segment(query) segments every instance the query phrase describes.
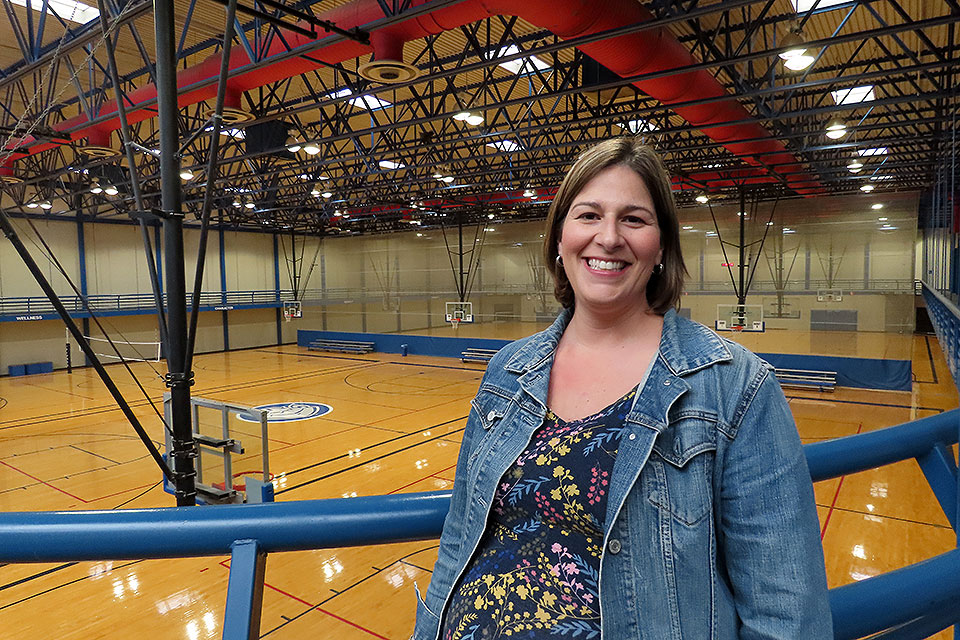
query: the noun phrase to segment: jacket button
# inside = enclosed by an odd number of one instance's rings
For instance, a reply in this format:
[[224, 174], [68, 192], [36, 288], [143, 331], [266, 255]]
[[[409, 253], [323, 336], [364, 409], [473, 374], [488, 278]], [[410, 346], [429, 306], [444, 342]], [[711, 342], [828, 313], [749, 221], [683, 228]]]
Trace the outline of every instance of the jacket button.
[[488, 414], [487, 419], [488, 421], [492, 421], [496, 418], [496, 414], [494, 411], [490, 411]]
[[631, 433], [628, 437], [629, 440], [635, 440], [636, 436], [636, 434], [635, 433]]
[[670, 386], [671, 382], [670, 380], [665, 380], [664, 382], [664, 386]]
[[620, 552], [622, 547], [621, 542], [617, 539], [611, 539], [608, 543], [608, 549], [611, 554], [615, 555]]

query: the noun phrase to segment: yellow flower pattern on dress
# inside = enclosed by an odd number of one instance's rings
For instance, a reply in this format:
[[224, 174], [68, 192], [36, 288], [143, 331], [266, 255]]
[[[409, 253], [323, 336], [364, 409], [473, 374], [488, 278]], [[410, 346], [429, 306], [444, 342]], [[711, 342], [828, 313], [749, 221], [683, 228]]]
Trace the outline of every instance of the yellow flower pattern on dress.
[[604, 410], [581, 420], [565, 422], [550, 411], [525, 450], [505, 473], [497, 489], [486, 533], [455, 590], [444, 617], [442, 640], [490, 640], [496, 638], [571, 638], [600, 640], [599, 568], [609, 481], [626, 417], [637, 389], [633, 390]]

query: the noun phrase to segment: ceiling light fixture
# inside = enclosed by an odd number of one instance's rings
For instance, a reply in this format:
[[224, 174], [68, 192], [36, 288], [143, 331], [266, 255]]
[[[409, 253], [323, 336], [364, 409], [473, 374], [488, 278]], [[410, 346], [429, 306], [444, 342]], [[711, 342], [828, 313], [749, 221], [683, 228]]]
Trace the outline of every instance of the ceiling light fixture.
[[807, 53], [801, 33], [799, 29], [795, 27], [783, 38], [780, 45], [787, 48], [777, 55], [784, 61], [784, 66], [793, 71], [800, 71], [805, 69], [813, 63], [815, 58]]
[[839, 139], [848, 133], [845, 125], [839, 118], [834, 118], [826, 125], [826, 136], [831, 139]]
[[248, 209], [253, 209], [256, 207], [255, 203], [251, 202], [247, 202], [244, 206]]
[[181, 170], [179, 174], [182, 180], [187, 181], [192, 180], [195, 176], [191, 170], [187, 169], [183, 169], [185, 170]]
[[326, 191], [325, 191], [320, 194], [323, 198], [324, 198], [328, 199], [332, 197], [332, 192]]
[[878, 210], [882, 209], [884, 205], [881, 203], [875, 203], [870, 207], [874, 210]]
[[847, 165], [848, 170], [852, 173], [857, 173], [863, 168], [864, 164], [858, 161], [858, 160], [854, 160]]
[[701, 194], [697, 196], [696, 196], [695, 200], [699, 203], [704, 204], [708, 202], [709, 201], [709, 197], [705, 194]]
[[52, 208], [52, 204], [49, 200], [44, 200], [39, 203], [40, 208], [44, 209], [45, 210], [49, 210]]
[[320, 148], [316, 144], [311, 142], [312, 143], [307, 143], [302, 147], [302, 151], [310, 155], [316, 155], [320, 152]]
[[26, 203], [27, 208], [29, 208], [33, 209], [38, 207], [40, 205], [36, 202], [31, 202], [33, 201]]
[[90, 193], [95, 194], [99, 194], [103, 192], [103, 188], [96, 182], [95, 182], [91, 185], [90, 189]]
[[118, 194], [118, 190], [115, 186], [111, 185], [107, 185], [109, 186], [104, 187], [104, 193], [105, 193], [110, 196], [114, 196]]
[[874, 190], [874, 185], [870, 184], [865, 184], [860, 187], [860, 190], [864, 192], [868, 193]]

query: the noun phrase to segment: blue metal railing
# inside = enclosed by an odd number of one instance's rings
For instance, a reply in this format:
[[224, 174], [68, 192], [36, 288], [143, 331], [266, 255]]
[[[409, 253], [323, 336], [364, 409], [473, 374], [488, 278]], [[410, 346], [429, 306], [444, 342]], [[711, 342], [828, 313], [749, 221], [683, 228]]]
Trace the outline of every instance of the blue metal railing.
[[924, 281], [923, 286], [923, 296], [926, 303], [928, 314], [932, 322], [952, 376], [959, 389], [958, 378], [958, 363], [960, 363], [960, 311], [954, 303]]
[[[200, 308], [214, 308], [224, 306], [278, 307], [284, 300], [290, 300], [294, 298], [292, 290], [242, 290], [222, 292], [201, 292]], [[128, 312], [148, 312], [155, 308], [153, 293], [127, 293], [125, 294], [100, 294], [87, 296], [87, 305], [91, 311], [103, 313]], [[38, 296], [0, 298], [0, 317], [47, 315], [55, 314], [54, 307], [46, 297]], [[61, 301], [71, 315], [83, 316], [86, 312], [82, 299], [78, 296], [62, 296]]]
[[[450, 492], [428, 493], [213, 507], [104, 511], [0, 513], [0, 562], [42, 562], [221, 555], [232, 554], [223, 637], [227, 640], [246, 639], [258, 623], [265, 554], [273, 552], [375, 544], [438, 538], [449, 504]], [[910, 566], [830, 590], [836, 640], [849, 640], [880, 632], [886, 640], [917, 640], [960, 621], [960, 548]], [[916, 457], [932, 485], [945, 486], [952, 480], [956, 491], [957, 470], [948, 448], [957, 442], [960, 410], [956, 410], [889, 428], [804, 447], [813, 480], [822, 480]], [[949, 492], [934, 490], [952, 523], [956, 524], [957, 495]]]

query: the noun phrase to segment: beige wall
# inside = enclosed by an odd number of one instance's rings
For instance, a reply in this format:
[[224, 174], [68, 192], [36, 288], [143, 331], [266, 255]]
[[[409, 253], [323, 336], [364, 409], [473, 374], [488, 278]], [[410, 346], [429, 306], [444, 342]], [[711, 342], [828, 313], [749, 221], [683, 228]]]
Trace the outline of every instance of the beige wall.
[[[784, 261], [788, 274], [784, 299], [800, 319], [766, 319], [771, 327], [808, 328], [812, 308], [856, 309], [862, 331], [897, 331], [913, 329], [912, 295], [880, 291], [867, 295], [846, 295], [840, 303], [818, 303], [815, 293], [830, 276], [843, 288], [879, 287], [884, 282], [909, 283], [915, 276], [917, 261], [916, 194], [884, 195], [882, 211], [869, 208], [882, 198], [862, 196], [790, 200], [749, 209], [745, 224], [748, 243], [768, 233], [762, 252], [747, 251], [747, 260], [757, 268], [749, 303], [762, 305], [769, 314], [776, 302], [772, 276], [776, 262]], [[456, 300], [457, 256], [447, 253], [457, 247], [457, 229], [442, 230], [413, 227], [407, 232], [376, 236], [298, 239], [294, 247], [289, 236], [279, 237], [280, 288], [291, 288], [288, 265], [301, 261], [301, 288], [308, 288], [302, 319], [281, 323], [282, 341], [295, 342], [297, 328], [379, 332], [420, 329], [443, 324], [444, 302]], [[540, 261], [542, 222], [506, 224], [491, 221], [480, 228], [464, 227], [465, 269], [474, 261], [469, 294], [477, 321], [490, 321], [510, 315], [525, 321], [558, 309]], [[718, 305], [736, 302], [708, 206], [680, 210], [681, 242], [690, 276], [682, 305], [691, 309], [693, 318], [712, 326]], [[89, 293], [150, 293], [150, 286], [139, 230], [136, 226], [85, 223]], [[228, 290], [273, 290], [276, 277], [272, 234], [224, 233], [225, 275]], [[59, 320], [0, 324], [0, 374], [8, 364], [49, 360], [63, 367], [63, 328]], [[231, 349], [276, 344], [276, 312], [272, 309], [228, 311]], [[72, 279], [80, 281], [76, 223], [70, 222], [34, 222]], [[8, 242], [0, 242], [0, 296], [7, 298], [40, 294]], [[127, 340], [157, 341], [156, 323], [151, 314], [107, 319]], [[197, 350], [202, 352], [223, 349], [221, 312], [201, 313]], [[220, 291], [219, 237], [211, 232], [204, 271], [204, 291]], [[740, 220], [734, 206], [712, 208], [723, 239], [737, 240]], [[192, 285], [199, 231], [189, 228], [185, 233], [187, 288]], [[32, 248], [59, 293], [72, 294], [62, 277]], [[727, 261], [737, 263], [737, 248], [727, 246]], [[881, 229], [880, 216], [897, 229]]]

